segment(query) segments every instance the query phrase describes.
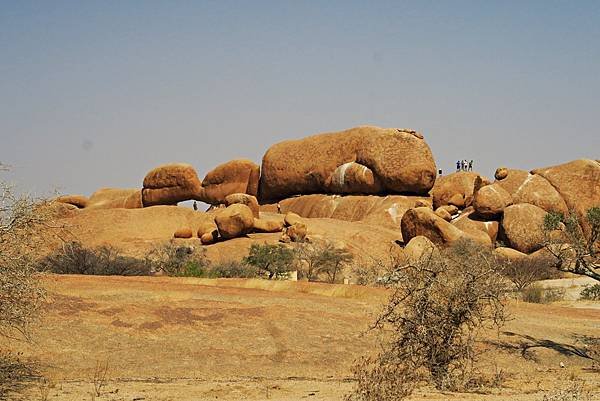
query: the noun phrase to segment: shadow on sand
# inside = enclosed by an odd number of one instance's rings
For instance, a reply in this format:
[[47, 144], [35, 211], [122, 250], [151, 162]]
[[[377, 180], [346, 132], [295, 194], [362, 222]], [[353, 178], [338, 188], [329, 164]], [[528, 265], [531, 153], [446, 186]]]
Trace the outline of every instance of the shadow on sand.
[[520, 353], [523, 358], [531, 360], [536, 360], [533, 350], [540, 348], [550, 349], [566, 356], [576, 356], [591, 360], [597, 360], [594, 352], [590, 345], [594, 346], [600, 342], [600, 338], [585, 336], [584, 337], [578, 336], [575, 337], [576, 342], [583, 344], [579, 346], [561, 343], [546, 339], [540, 339], [531, 336], [505, 331], [501, 333], [508, 337], [514, 337], [517, 342], [497, 341], [489, 341], [488, 343], [506, 351]]

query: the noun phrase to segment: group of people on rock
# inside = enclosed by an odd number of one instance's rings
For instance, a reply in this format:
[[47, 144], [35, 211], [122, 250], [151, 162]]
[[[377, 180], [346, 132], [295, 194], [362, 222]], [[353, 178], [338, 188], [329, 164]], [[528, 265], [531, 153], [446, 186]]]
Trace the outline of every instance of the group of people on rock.
[[469, 161], [465, 160], [460, 160], [456, 162], [456, 171], [472, 171], [473, 169], [473, 165], [474, 161], [472, 160]]

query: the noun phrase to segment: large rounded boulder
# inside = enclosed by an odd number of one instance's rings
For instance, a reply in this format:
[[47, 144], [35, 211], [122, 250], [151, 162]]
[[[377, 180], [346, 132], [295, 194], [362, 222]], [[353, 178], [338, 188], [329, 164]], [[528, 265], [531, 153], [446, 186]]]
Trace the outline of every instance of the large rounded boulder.
[[188, 164], [178, 163], [180, 164], [166, 164], [155, 168], [146, 175], [143, 182], [142, 199], [144, 207], [159, 205], [173, 205], [179, 202], [192, 199], [198, 199], [201, 192], [201, 184], [194, 168]]
[[198, 200], [214, 205], [225, 203], [225, 198], [231, 194], [241, 193], [251, 195], [255, 197], [257, 196], [260, 173], [260, 167], [252, 161], [244, 159], [237, 159], [220, 165], [208, 172], [202, 181], [202, 189]]
[[425, 258], [434, 257], [439, 256], [439, 250], [431, 240], [424, 236], [416, 236], [411, 239], [406, 245], [403, 251], [404, 260], [409, 263], [417, 263], [421, 261]]
[[327, 218], [348, 221], [360, 221], [370, 224], [399, 230], [401, 218], [407, 210], [419, 206], [426, 206], [431, 208], [431, 198], [427, 197], [396, 195], [383, 196], [367, 195], [345, 195], [347, 196], [314, 194], [293, 197], [282, 200], [276, 204], [261, 204], [261, 210], [267, 212], [277, 212], [281, 213], [294, 212], [305, 218]]
[[[475, 183], [477, 179], [480, 175], [473, 172], [460, 171], [439, 177], [436, 181], [431, 193], [433, 197], [433, 208], [437, 209], [442, 206], [447, 205], [453, 205], [462, 208], [469, 206], [472, 201]], [[481, 185], [486, 185], [490, 183], [487, 179], [481, 178]]]
[[243, 193], [236, 193], [234, 194], [230, 194], [225, 197], [225, 205], [230, 206], [234, 204], [243, 204], [249, 207], [252, 211], [255, 218], [259, 218], [259, 214], [260, 210], [259, 205], [257, 200], [254, 196]]
[[568, 208], [563, 198], [553, 186], [544, 178], [538, 175], [529, 175], [526, 180], [522, 183], [513, 195], [513, 201], [515, 204], [522, 203], [528, 203], [539, 207], [548, 212], [556, 212], [564, 214], [568, 213]]
[[569, 210], [574, 210], [578, 216], [585, 234], [590, 235], [591, 229], [585, 218], [588, 209], [600, 206], [600, 164], [597, 160], [581, 159], [555, 166], [533, 170], [532, 173], [540, 176], [547, 180], [558, 192], [564, 200], [566, 205]]
[[260, 181], [260, 201], [283, 199], [291, 195], [321, 193], [351, 194], [356, 193], [403, 193], [426, 194], [432, 187], [435, 181], [437, 171], [431, 150], [419, 134], [412, 130], [363, 126], [340, 132], [319, 134], [302, 139], [285, 141], [271, 147], [263, 157], [262, 170]]
[[507, 207], [504, 211], [502, 222], [502, 234], [512, 249], [528, 254], [542, 248], [545, 238], [543, 228], [544, 218], [548, 212], [534, 205], [523, 203]]
[[61, 203], [67, 204], [75, 206], [80, 209], [84, 208], [88, 205], [89, 201], [89, 200], [86, 196], [82, 195], [64, 195], [56, 198], [55, 201]]
[[244, 236], [252, 230], [254, 226], [254, 217], [252, 211], [248, 206], [241, 204], [234, 204], [219, 212], [216, 216], [214, 220], [218, 228], [220, 236], [224, 239], [229, 239]]
[[514, 195], [525, 181], [529, 175], [528, 171], [515, 169], [510, 169], [503, 167], [499, 167], [496, 171], [495, 175], [496, 181], [494, 182], [503, 187], [509, 194]]
[[496, 257], [502, 261], [515, 263], [516, 262], [521, 262], [528, 259], [528, 255], [514, 249], [506, 247], [499, 247], [493, 250]]
[[490, 221], [481, 217], [475, 212], [474, 208], [471, 207], [464, 210], [457, 218], [452, 220], [451, 224], [463, 231], [469, 233], [484, 233], [488, 235], [492, 243], [496, 242], [499, 230], [499, 222], [494, 220]]
[[283, 221], [279, 220], [271, 219], [261, 219], [255, 218], [254, 221], [253, 231], [260, 233], [273, 233], [282, 232], [285, 226]]
[[101, 188], [92, 194], [88, 200], [86, 207], [86, 209], [111, 209], [115, 208], [132, 209], [142, 208], [142, 191], [138, 189], [103, 188]]
[[490, 184], [492, 185], [487, 185], [480, 188], [476, 191], [473, 197], [473, 206], [477, 214], [483, 218], [491, 220], [498, 218], [503, 212], [506, 207], [512, 204], [512, 197], [503, 187], [497, 184]]
[[443, 245], [451, 243], [461, 239], [469, 239], [485, 245], [491, 245], [491, 240], [487, 234], [479, 231], [467, 232], [461, 230], [437, 215], [433, 210], [426, 207], [418, 207], [407, 211], [402, 218], [401, 223], [401, 230], [404, 243], [407, 243], [417, 236], [423, 236], [429, 239], [433, 243], [437, 245]]
[[202, 221], [198, 228], [197, 233], [198, 238], [200, 238], [202, 244], [207, 245], [211, 244], [217, 241], [219, 233], [218, 228], [213, 217], [206, 219]]

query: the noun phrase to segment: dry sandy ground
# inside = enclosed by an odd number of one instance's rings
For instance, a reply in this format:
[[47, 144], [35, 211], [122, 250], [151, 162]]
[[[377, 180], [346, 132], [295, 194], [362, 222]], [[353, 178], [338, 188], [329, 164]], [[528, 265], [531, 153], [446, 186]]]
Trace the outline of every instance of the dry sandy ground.
[[[35, 344], [16, 344], [26, 356], [38, 358], [50, 383], [47, 400], [241, 400], [340, 400], [351, 389], [350, 370], [353, 360], [376, 345], [374, 338], [362, 334], [387, 297], [385, 290], [353, 286], [229, 279], [214, 280], [159, 277], [129, 277], [49, 276], [46, 281], [52, 297], [42, 327], [34, 333]], [[511, 319], [500, 334], [491, 333], [481, 347], [489, 350], [483, 360], [482, 369], [490, 374], [497, 371], [504, 379], [501, 388], [484, 387], [479, 393], [440, 393], [427, 388], [419, 390], [413, 400], [542, 400], [544, 392], [565, 384], [571, 379], [583, 380], [590, 391], [600, 388], [600, 369], [592, 369], [593, 361], [585, 356], [600, 340], [600, 313], [594, 304], [568, 305], [539, 305], [514, 302], [510, 304]], [[93, 377], [97, 362], [108, 365], [107, 380], [98, 397], [93, 397]], [[34, 385], [24, 397], [29, 400], [43, 400], [44, 385]]]

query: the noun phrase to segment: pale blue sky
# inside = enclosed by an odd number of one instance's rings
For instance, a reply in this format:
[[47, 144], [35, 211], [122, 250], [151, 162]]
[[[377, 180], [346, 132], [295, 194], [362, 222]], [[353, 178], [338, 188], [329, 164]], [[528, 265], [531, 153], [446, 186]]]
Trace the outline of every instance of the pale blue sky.
[[475, 158], [477, 170], [490, 176], [498, 165], [529, 169], [582, 157], [600, 158], [600, 1], [416, 1], [412, 2], [220, 1], [0, 1], [0, 161], [12, 165], [11, 179], [22, 188], [40, 194], [55, 188], [62, 192], [89, 194], [101, 186], [139, 187], [146, 172], [162, 162], [187, 162], [195, 165], [201, 178], [215, 165], [242, 156], [259, 162], [266, 149], [276, 141], [365, 124], [413, 128], [423, 132], [440, 167], [449, 172], [457, 158]]

